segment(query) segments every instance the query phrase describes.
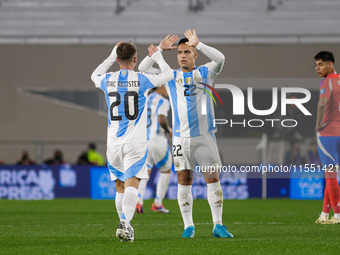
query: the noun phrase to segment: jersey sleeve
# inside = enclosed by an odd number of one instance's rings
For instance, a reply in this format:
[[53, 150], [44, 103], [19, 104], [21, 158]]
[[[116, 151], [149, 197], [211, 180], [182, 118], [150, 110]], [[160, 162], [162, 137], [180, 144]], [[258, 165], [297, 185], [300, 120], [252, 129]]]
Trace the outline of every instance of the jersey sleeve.
[[[173, 72], [170, 67], [165, 61], [160, 51], [156, 51], [150, 58], [154, 61], [159, 65], [160, 69], [160, 73], [158, 74], [151, 74], [147, 73], [143, 74], [150, 82], [151, 83], [153, 87], [159, 87], [163, 85], [163, 84], [167, 84], [170, 80], [172, 80], [174, 76]], [[147, 88], [148, 89], [152, 88], [150, 84]]]
[[104, 77], [106, 77], [106, 73], [109, 69], [114, 63], [115, 62], [117, 57], [117, 52], [116, 54], [117, 47], [115, 46], [112, 51], [108, 58], [103, 61], [93, 72], [91, 76], [91, 80], [94, 82], [96, 87], [99, 88], [101, 87], [101, 83]]
[[167, 117], [168, 116], [168, 112], [170, 108], [169, 101], [165, 99], [161, 99], [163, 100], [163, 102], [160, 106], [158, 111], [158, 115], [163, 115]]
[[160, 69], [152, 67], [155, 61], [148, 56], [146, 56], [139, 65], [138, 68], [139, 71], [141, 72], [145, 72], [153, 74], [158, 74], [162, 71]]
[[221, 72], [225, 62], [225, 58], [223, 54], [221, 52], [214, 48], [206, 45], [201, 42], [199, 42], [196, 48], [196, 49], [200, 51], [205, 55], [212, 60], [212, 61], [204, 65], [204, 66], [208, 67], [210, 76], [211, 78], [215, 79], [220, 72]]
[[322, 98], [327, 98], [329, 101], [331, 91], [330, 89], [332, 86], [332, 80], [331, 78], [327, 78], [325, 79], [321, 82], [320, 89], [320, 93], [319, 97]]

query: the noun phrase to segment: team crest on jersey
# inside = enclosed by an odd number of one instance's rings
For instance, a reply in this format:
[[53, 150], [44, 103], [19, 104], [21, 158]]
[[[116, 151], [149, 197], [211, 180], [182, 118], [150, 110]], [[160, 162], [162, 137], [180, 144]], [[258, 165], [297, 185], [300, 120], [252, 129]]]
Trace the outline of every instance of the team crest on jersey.
[[175, 161], [174, 163], [175, 167], [179, 167], [180, 165], [178, 161]]
[[326, 94], [325, 93], [325, 88], [321, 88], [323, 89], [320, 89], [320, 95]]
[[190, 77], [189, 77], [185, 78], [186, 85], [187, 84], [192, 84], [192, 78]]
[[194, 82], [198, 82], [202, 81], [202, 79], [200, 75], [196, 73], [195, 73], [193, 77], [194, 78]]
[[125, 69], [123, 72], [122, 70], [122, 75], [125, 75], [126, 73]]

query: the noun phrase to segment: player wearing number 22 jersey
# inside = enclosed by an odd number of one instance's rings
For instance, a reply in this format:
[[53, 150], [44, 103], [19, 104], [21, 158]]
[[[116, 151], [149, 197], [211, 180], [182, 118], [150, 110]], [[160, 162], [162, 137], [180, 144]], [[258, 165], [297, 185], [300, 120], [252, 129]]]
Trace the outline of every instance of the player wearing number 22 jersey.
[[[318, 53], [315, 57], [316, 70], [319, 76], [324, 78], [321, 83], [319, 100], [317, 110], [317, 114], [316, 129], [319, 154], [323, 167], [328, 169], [325, 172], [325, 179], [326, 183], [324, 195], [323, 211], [316, 223], [327, 224], [340, 224], [340, 194], [339, 185], [337, 179], [337, 170], [339, 169], [340, 159], [340, 75], [335, 72], [334, 61], [334, 57], [332, 53], [327, 51], [323, 51]], [[335, 215], [328, 221], [329, 213], [332, 207]]]
[[[182, 38], [178, 43], [177, 50], [177, 60], [180, 67], [178, 70], [174, 70], [174, 78], [165, 85], [169, 95], [172, 111], [173, 151], [174, 163], [178, 178], [178, 190], [177, 197], [184, 224], [183, 238], [193, 238], [195, 234], [195, 227], [193, 222], [192, 211], [193, 204], [192, 187], [193, 180], [192, 173], [197, 163], [201, 167], [207, 186], [207, 198], [211, 209], [214, 226], [213, 231], [213, 237], [233, 238], [232, 234], [227, 231], [227, 227], [222, 225], [223, 193], [219, 180], [218, 167], [222, 167], [215, 137], [214, 114], [213, 102], [211, 97], [213, 81], [221, 71], [223, 67], [225, 58], [223, 54], [218, 50], [206, 45], [199, 41], [195, 31], [188, 29], [185, 33], [186, 38]], [[155, 72], [158, 71], [152, 68], [153, 60], [146, 57], [139, 66], [139, 70]], [[198, 50], [211, 59], [211, 62], [201, 66], [196, 66], [195, 61], [198, 55]], [[159, 46], [162, 50], [171, 49], [172, 41], [171, 37], [163, 39]]]
[[[170, 68], [164, 60], [160, 52], [152, 44], [149, 48], [150, 57], [158, 63], [163, 72], [159, 75], [145, 74], [134, 71], [137, 60], [137, 51], [135, 46], [131, 43], [120, 42], [116, 46], [108, 58], [96, 68], [91, 77], [96, 87], [102, 89], [105, 95], [108, 111], [107, 152], [108, 167], [111, 175], [111, 179], [116, 181], [116, 195], [115, 199], [116, 207], [120, 219], [120, 223], [116, 231], [116, 236], [122, 241], [128, 241], [132, 242], [134, 239], [134, 231], [130, 224], [133, 217], [138, 197], [138, 188], [140, 180], [148, 177], [146, 161], [147, 155], [146, 132], [147, 111], [145, 106], [147, 94], [151, 88], [158, 87], [172, 79], [173, 75]], [[119, 71], [106, 73], [117, 59], [120, 67]]]

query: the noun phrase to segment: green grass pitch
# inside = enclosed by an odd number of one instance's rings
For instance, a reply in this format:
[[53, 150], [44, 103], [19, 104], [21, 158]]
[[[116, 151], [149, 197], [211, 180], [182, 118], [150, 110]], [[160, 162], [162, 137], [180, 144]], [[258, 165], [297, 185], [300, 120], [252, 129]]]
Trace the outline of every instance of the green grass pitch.
[[96, 201], [85, 199], [59, 199], [48, 201], [16, 201], [0, 200], [0, 254], [170, 254], [335, 254], [339, 253], [340, 225], [319, 225], [314, 223], [320, 212], [322, 205], [322, 201], [266, 200], [253, 199], [245, 200], [225, 200], [223, 217], [224, 223], [235, 237], [231, 239], [212, 238], [212, 226], [210, 209], [206, 200], [194, 200], [194, 221], [196, 225], [196, 235], [194, 239], [182, 239], [183, 225], [177, 201], [164, 201], [165, 206], [170, 209], [170, 214], [164, 215], [152, 212], [150, 208], [152, 201], [145, 201], [145, 215], [135, 215], [132, 224], [135, 230], [135, 241], [131, 243], [121, 243], [114, 235], [118, 223], [118, 218], [113, 201], [104, 200]]

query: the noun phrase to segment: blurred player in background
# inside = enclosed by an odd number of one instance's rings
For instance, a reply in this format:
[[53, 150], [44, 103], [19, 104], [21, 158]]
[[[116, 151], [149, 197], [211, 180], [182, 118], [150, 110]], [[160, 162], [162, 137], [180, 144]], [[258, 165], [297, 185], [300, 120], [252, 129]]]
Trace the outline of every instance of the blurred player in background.
[[[148, 96], [147, 103], [147, 140], [148, 150], [147, 161], [149, 176], [154, 165], [161, 173], [157, 184], [156, 193], [156, 197], [151, 209], [156, 212], [165, 213], [169, 213], [169, 210], [165, 208], [162, 203], [169, 187], [170, 171], [172, 163], [172, 157], [166, 134], [172, 137], [172, 131], [168, 124], [167, 118], [170, 107], [169, 101], [165, 98], [168, 96], [164, 86], [156, 89], [152, 94]], [[139, 214], [144, 213], [143, 208], [143, 199], [148, 180], [147, 178], [140, 181], [139, 190], [139, 195], [136, 209]]]
[[[193, 238], [195, 234], [195, 229], [192, 216], [193, 201], [192, 190], [193, 179], [192, 175], [196, 162], [201, 167], [207, 170], [203, 174], [208, 187], [207, 192], [208, 201], [211, 209], [214, 226], [213, 231], [213, 236], [226, 238], [233, 237], [227, 230], [227, 227], [222, 225], [223, 198], [223, 194], [219, 179], [219, 171], [211, 172], [212, 167], [217, 168], [221, 163], [215, 136], [216, 128], [213, 123], [214, 119], [214, 110], [211, 97], [204, 90], [212, 91], [207, 87], [213, 85], [213, 80], [221, 71], [223, 67], [225, 59], [224, 55], [219, 51], [206, 45], [199, 41], [195, 31], [188, 29], [185, 33], [186, 38], [181, 39], [178, 44], [177, 51], [177, 60], [180, 67], [178, 70], [174, 70], [174, 79], [167, 83], [166, 86], [170, 99], [172, 111], [173, 135], [173, 153], [175, 169], [178, 176], [178, 201], [184, 224], [184, 229], [183, 238]], [[205, 55], [213, 61], [204, 65], [197, 67], [195, 61], [198, 55], [197, 51], [201, 51]], [[154, 71], [151, 67], [154, 61], [150, 57], [146, 57], [139, 66], [139, 70], [144, 71]], [[161, 41], [159, 48], [163, 50], [173, 49], [174, 38], [170, 37]], [[206, 114], [203, 113], [203, 106], [206, 110]], [[198, 82], [206, 83], [208, 86], [203, 85]]]
[[[337, 174], [339, 166], [340, 142], [340, 75], [336, 73], [334, 65], [334, 57], [332, 53], [327, 51], [321, 51], [314, 57], [316, 66], [316, 70], [319, 76], [324, 78], [321, 83], [319, 100], [317, 108], [317, 118], [315, 130], [317, 134], [317, 139], [319, 154], [323, 167], [328, 168], [325, 172], [325, 179], [326, 183], [324, 195], [323, 208], [322, 213], [315, 223], [328, 224], [340, 224], [340, 198], [339, 185], [337, 179]], [[335, 215], [329, 220], [329, 213], [332, 206]]]
[[[173, 75], [170, 68], [164, 60], [160, 51], [152, 44], [149, 48], [149, 52], [152, 59], [158, 63], [162, 71], [161, 75], [143, 74], [134, 71], [137, 61], [137, 49], [131, 42], [118, 42], [109, 57], [95, 69], [91, 76], [92, 81], [94, 82], [96, 87], [104, 91], [108, 108], [107, 157], [111, 180], [116, 180], [116, 188], [117, 192], [115, 201], [118, 214], [120, 218], [120, 222], [115, 235], [122, 241], [128, 241], [132, 242], [134, 239], [134, 231], [130, 224], [136, 207], [138, 196], [138, 188], [140, 179], [148, 177], [146, 161], [147, 152], [146, 137], [146, 130], [147, 112], [145, 108], [146, 97], [149, 90], [154, 87], [158, 87], [172, 79]], [[106, 73], [116, 60], [120, 67], [119, 71]]]

